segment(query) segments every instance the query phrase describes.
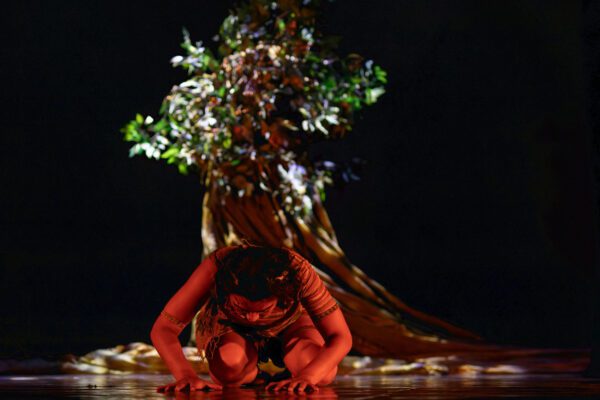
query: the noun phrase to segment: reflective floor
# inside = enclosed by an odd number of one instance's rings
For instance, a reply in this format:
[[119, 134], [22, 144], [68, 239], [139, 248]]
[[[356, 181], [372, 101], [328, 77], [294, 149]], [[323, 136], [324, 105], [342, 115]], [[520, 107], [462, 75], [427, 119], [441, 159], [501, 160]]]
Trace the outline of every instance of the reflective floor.
[[321, 388], [319, 392], [306, 395], [267, 392], [262, 388], [227, 389], [221, 392], [205, 392], [181, 393], [177, 395], [157, 393], [155, 387], [172, 381], [169, 375], [61, 375], [39, 376], [0, 376], [0, 397], [5, 398], [34, 398], [55, 399], [59, 398], [98, 399], [240, 399], [309, 398], [322, 399], [454, 399], [493, 398], [509, 397], [542, 398], [548, 397], [576, 399], [589, 398], [600, 398], [600, 380], [583, 378], [575, 375], [556, 375], [474, 376], [339, 376], [334, 384], [328, 387]]

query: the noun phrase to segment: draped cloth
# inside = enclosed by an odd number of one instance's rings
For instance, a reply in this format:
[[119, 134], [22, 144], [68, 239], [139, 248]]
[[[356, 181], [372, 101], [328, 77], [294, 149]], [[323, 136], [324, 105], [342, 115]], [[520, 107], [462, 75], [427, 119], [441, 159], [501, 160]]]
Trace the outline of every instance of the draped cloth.
[[[276, 247], [288, 247], [307, 260], [340, 305], [353, 336], [353, 348], [358, 353], [374, 357], [384, 357], [413, 358], [421, 356], [455, 354], [459, 352], [485, 352], [496, 348], [482, 342], [476, 334], [410, 307], [370, 277], [350, 261], [340, 247], [334, 230], [318, 195], [311, 196], [312, 208], [306, 215], [301, 216], [290, 213], [282, 206], [284, 202], [273, 192], [256, 190], [250, 195], [238, 197], [234, 194], [224, 194], [215, 180], [207, 179], [205, 183], [206, 190], [203, 201], [202, 230], [203, 252], [205, 258], [217, 249], [241, 243], [244, 238], [253, 243]], [[250, 181], [259, 175], [270, 180], [264, 184], [271, 188], [278, 187], [277, 172], [267, 164], [256, 163], [252, 168], [258, 169], [246, 171], [243, 178]], [[196, 343], [193, 334], [189, 345]]]
[[[305, 259], [324, 284], [341, 308], [352, 333], [354, 351], [366, 358], [347, 357], [340, 367], [342, 371], [360, 374], [467, 373], [579, 373], [589, 364], [589, 352], [585, 349], [535, 349], [493, 345], [480, 340], [477, 335], [407, 305], [351, 262], [340, 247], [327, 213], [318, 196], [313, 197], [312, 210], [305, 216], [295, 216], [282, 209], [282, 200], [272, 193], [258, 192], [239, 198], [232, 195], [223, 195], [215, 183], [207, 180], [203, 203], [202, 237], [204, 258], [218, 249], [239, 244], [245, 239], [254, 243], [277, 247], [286, 246]], [[124, 371], [167, 371], [154, 347], [139, 343], [108, 349], [102, 349], [63, 363], [62, 368], [65, 372], [80, 373], [120, 373]], [[196, 338], [206, 341], [205, 336], [192, 334], [185, 354], [199, 372], [207, 373], [207, 363], [197, 356]], [[258, 173], [271, 179], [277, 175], [265, 165], [258, 165]], [[206, 304], [193, 320], [193, 325], [204, 320]], [[391, 268], [404, 268], [401, 264]], [[307, 306], [300, 304], [307, 313]], [[272, 334], [278, 330], [273, 326]]]
[[[205, 182], [206, 191], [203, 198], [202, 237], [205, 257], [218, 248], [238, 244], [246, 239], [254, 243], [277, 247], [286, 246], [298, 253], [310, 263], [340, 307], [348, 324], [353, 337], [353, 349], [355, 353], [376, 358], [391, 358], [416, 361], [425, 359], [436, 360], [435, 366], [441, 368], [452, 360], [459, 364], [490, 365], [500, 362], [508, 362], [520, 371], [573, 371], [573, 365], [568, 359], [568, 350], [552, 354], [552, 349], [531, 349], [487, 343], [476, 334], [409, 306], [351, 262], [340, 246], [328, 215], [318, 195], [309, 193], [312, 208], [304, 215], [291, 214], [283, 207], [284, 199], [272, 189], [279, 187], [276, 166], [258, 162], [247, 167], [241, 175], [231, 175], [231, 181], [239, 176], [251, 182], [261, 175], [265, 180], [260, 184], [271, 190], [255, 191], [250, 195], [241, 197], [223, 194], [216, 182], [208, 177]], [[400, 269], [407, 266], [395, 265], [389, 267]]]

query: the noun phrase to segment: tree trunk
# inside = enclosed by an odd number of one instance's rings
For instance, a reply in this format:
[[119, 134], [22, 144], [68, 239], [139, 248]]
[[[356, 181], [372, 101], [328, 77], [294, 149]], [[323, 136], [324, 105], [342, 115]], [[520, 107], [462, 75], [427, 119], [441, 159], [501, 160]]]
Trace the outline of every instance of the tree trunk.
[[[354, 350], [365, 356], [375, 357], [374, 361], [363, 358], [358, 364], [350, 359], [344, 361], [343, 371], [363, 374], [450, 373], [468, 374], [579, 372], [588, 364], [589, 356], [585, 350], [531, 349], [491, 345], [480, 340], [476, 335], [408, 306], [348, 260], [339, 245], [327, 214], [318, 197], [313, 198], [312, 211], [303, 217], [294, 216], [281, 207], [281, 199], [269, 192], [255, 192], [249, 196], [224, 195], [218, 185], [207, 182], [203, 203], [202, 239], [204, 257], [220, 247], [241, 243], [241, 239], [272, 246], [286, 246], [292, 248], [310, 261], [342, 308], [353, 335]], [[91, 352], [81, 357], [72, 357], [61, 362], [61, 369], [68, 373], [91, 373], [100, 374], [130, 372], [167, 372], [166, 367], [152, 346], [137, 342]], [[192, 326], [192, 336], [184, 352], [198, 373], [208, 373], [207, 364], [196, 353], [194, 342], [195, 326]]]
[[[477, 336], [472, 333], [414, 309], [404, 303], [350, 262], [339, 245], [333, 228], [319, 197], [314, 195], [312, 211], [304, 217], [295, 216], [283, 209], [277, 197], [268, 192], [256, 192], [249, 196], [222, 195], [218, 186], [207, 181], [207, 190], [204, 196], [202, 236], [204, 257], [220, 247], [237, 244], [244, 238], [255, 243], [273, 246], [288, 246], [310, 261], [342, 308], [354, 338], [354, 350], [364, 355], [379, 357], [411, 357], [489, 351], [496, 347], [483, 344]], [[190, 346], [195, 342], [192, 334]]]

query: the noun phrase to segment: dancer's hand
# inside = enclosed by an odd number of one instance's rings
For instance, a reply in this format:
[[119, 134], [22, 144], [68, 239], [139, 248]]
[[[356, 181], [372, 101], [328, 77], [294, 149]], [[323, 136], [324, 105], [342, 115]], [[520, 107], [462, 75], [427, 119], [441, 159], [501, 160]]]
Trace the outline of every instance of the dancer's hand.
[[157, 392], [186, 391], [206, 390], [208, 389], [221, 390], [223, 386], [207, 381], [203, 380], [195, 376], [190, 376], [179, 379], [175, 382], [165, 385], [161, 386], [157, 388]]
[[309, 379], [305, 377], [299, 376], [290, 379], [286, 379], [276, 382], [271, 383], [266, 386], [266, 390], [276, 391], [287, 390], [287, 392], [316, 392], [319, 390], [316, 384], [311, 383]]

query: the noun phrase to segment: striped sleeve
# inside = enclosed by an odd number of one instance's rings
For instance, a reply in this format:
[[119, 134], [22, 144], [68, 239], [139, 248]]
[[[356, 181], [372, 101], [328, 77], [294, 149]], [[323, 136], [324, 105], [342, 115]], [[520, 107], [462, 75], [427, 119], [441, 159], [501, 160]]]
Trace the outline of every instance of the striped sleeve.
[[294, 257], [298, 263], [297, 265], [299, 276], [301, 282], [300, 295], [300, 301], [311, 317], [316, 319], [320, 319], [334, 312], [340, 306], [327, 289], [312, 265], [306, 260], [294, 254]]

